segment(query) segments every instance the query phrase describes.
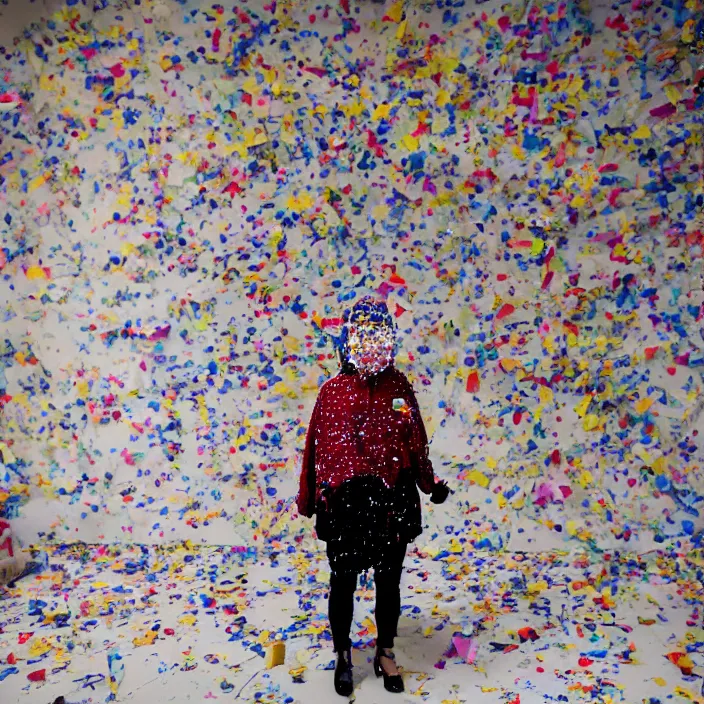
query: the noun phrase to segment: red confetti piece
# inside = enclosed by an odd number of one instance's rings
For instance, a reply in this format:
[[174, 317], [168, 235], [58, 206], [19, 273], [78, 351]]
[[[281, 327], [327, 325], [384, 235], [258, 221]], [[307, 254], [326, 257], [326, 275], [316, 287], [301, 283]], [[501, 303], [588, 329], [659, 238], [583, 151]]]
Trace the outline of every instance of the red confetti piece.
[[315, 67], [304, 67], [303, 70], [307, 72], [311, 73], [321, 78], [327, 75], [327, 71], [323, 68]]
[[389, 282], [393, 284], [404, 285], [406, 285], [406, 281], [395, 273], [390, 277]]
[[517, 632], [522, 642], [526, 642], [529, 640], [533, 642], [539, 639], [540, 636], [537, 633], [532, 627], [525, 627], [518, 630]]
[[606, 19], [605, 23], [607, 28], [615, 29], [618, 31], [628, 31], [628, 26], [623, 15], [619, 14], [614, 18], [610, 17]]
[[566, 160], [566, 147], [564, 142], [559, 145], [558, 151], [555, 158], [555, 167], [559, 167], [563, 166]]
[[515, 307], [512, 304], [504, 303], [496, 315], [497, 320], [500, 320], [510, 315], [515, 311]]
[[240, 193], [242, 190], [238, 184], [233, 181], [228, 186], [223, 189], [223, 193], [228, 193], [232, 199], [235, 195]]
[[559, 65], [557, 61], [552, 61], [546, 65], [545, 70], [554, 78], [559, 72]]
[[657, 118], [665, 118], [675, 114], [677, 110], [676, 106], [671, 104], [672, 103], [668, 103], [661, 106], [656, 107], [650, 110], [650, 115]]

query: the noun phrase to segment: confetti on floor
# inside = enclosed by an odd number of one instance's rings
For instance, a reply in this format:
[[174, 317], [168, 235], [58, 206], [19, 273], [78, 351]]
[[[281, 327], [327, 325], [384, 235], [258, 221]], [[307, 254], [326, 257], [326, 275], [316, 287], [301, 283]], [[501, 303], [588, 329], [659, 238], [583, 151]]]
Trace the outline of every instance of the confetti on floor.
[[[211, 699], [285, 703], [334, 701], [331, 637], [327, 625], [327, 565], [313, 552], [260, 560], [226, 548], [200, 548], [184, 545], [150, 549], [77, 546], [52, 549], [47, 572], [21, 582], [2, 599], [0, 658], [3, 701], [53, 702], [59, 695], [70, 701], [104, 702], [111, 694], [110, 654], [118, 654], [123, 673], [116, 686], [118, 701], [197, 701]], [[614, 553], [597, 560], [587, 552], [495, 555], [458, 552], [434, 558], [414, 548], [407, 558], [397, 652], [406, 679], [406, 700], [436, 702], [634, 702], [704, 701], [700, 694], [704, 671], [700, 568], [692, 561], [656, 553], [638, 558]], [[370, 581], [358, 589], [353, 636], [357, 702], [395, 702], [373, 676], [373, 589]], [[285, 664], [267, 670], [266, 651], [276, 641], [284, 644]], [[469, 639], [476, 643], [476, 658], [470, 666], [455, 645]]]

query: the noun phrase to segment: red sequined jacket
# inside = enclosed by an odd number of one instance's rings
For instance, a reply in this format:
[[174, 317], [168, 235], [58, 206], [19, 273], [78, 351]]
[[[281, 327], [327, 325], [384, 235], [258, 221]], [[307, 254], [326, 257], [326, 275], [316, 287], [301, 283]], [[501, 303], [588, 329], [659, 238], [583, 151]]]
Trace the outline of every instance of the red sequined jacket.
[[434, 471], [428, 455], [428, 443], [425, 428], [413, 389], [405, 375], [394, 367], [390, 367], [366, 380], [356, 373], [341, 373], [323, 384], [315, 404], [308, 429], [302, 464], [297, 504], [300, 515], [312, 517], [316, 510], [316, 504], [324, 488], [334, 489], [352, 477], [371, 475], [379, 477], [390, 487], [394, 487], [402, 470], [413, 470], [416, 485], [424, 494], [431, 494], [435, 483]]

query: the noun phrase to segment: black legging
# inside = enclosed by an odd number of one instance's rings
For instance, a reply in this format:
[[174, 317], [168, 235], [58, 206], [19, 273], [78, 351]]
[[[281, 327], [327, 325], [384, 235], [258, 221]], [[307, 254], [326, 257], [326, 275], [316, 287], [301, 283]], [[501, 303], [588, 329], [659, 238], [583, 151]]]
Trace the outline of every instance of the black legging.
[[[378, 633], [377, 648], [393, 649], [400, 613], [401, 602], [400, 595], [400, 583], [407, 546], [402, 543], [392, 549], [384, 562], [375, 568], [374, 575], [376, 590], [376, 606], [375, 613]], [[351, 648], [350, 632], [353, 618], [354, 598], [358, 577], [356, 572], [331, 572], [329, 604], [329, 616], [335, 652], [339, 653]]]

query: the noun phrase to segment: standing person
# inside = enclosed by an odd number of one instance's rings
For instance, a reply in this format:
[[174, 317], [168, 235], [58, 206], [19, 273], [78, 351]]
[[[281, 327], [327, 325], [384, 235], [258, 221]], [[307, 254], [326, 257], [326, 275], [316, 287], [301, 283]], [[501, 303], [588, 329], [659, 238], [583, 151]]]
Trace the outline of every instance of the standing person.
[[316, 516], [316, 533], [326, 544], [331, 570], [329, 605], [329, 616], [337, 662], [334, 681], [337, 693], [348, 697], [353, 691], [350, 630], [353, 618], [354, 596], [359, 574], [373, 567], [376, 587], [376, 618], [378, 634], [374, 667], [377, 677], [383, 676], [385, 688], [391, 692], [404, 692], [404, 685], [394, 660], [393, 648], [400, 611], [400, 583], [407, 547], [422, 531], [419, 489], [435, 503], [443, 503], [450, 492], [445, 482], [437, 481], [429, 458], [427, 436], [415, 394], [406, 376], [393, 365], [396, 343], [395, 324], [385, 303], [366, 296], [345, 313], [342, 339], [340, 373], [323, 384], [315, 404], [307, 434], [297, 500], [299, 514], [308, 517]]

